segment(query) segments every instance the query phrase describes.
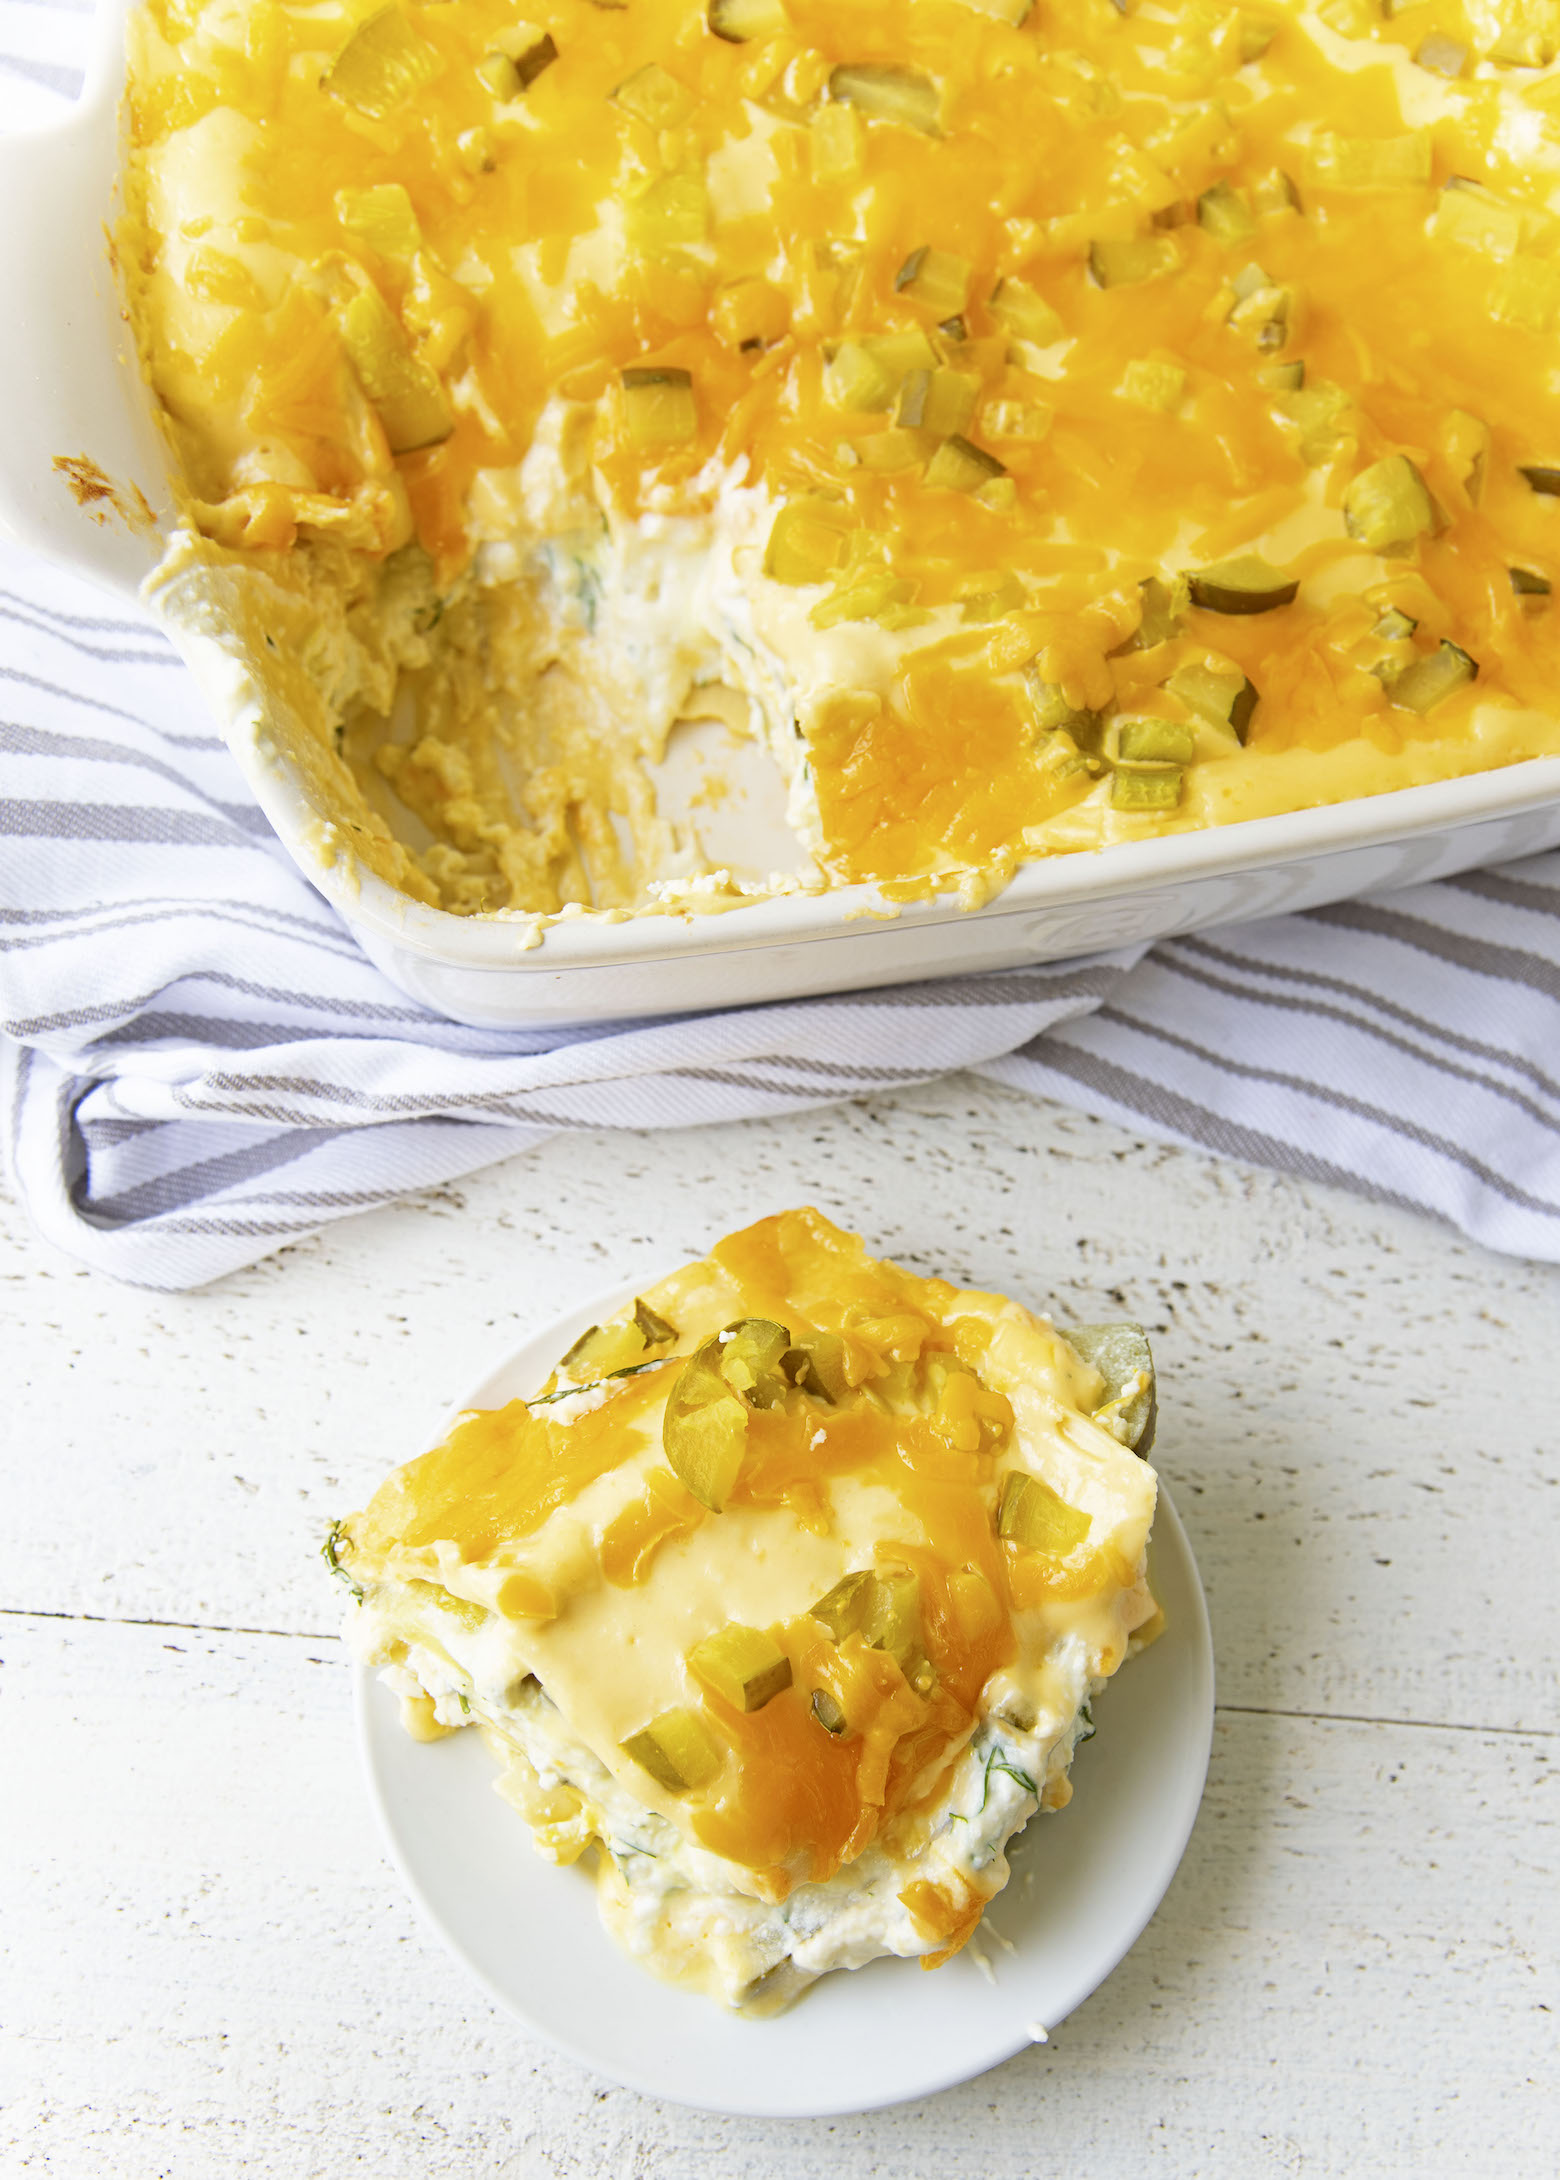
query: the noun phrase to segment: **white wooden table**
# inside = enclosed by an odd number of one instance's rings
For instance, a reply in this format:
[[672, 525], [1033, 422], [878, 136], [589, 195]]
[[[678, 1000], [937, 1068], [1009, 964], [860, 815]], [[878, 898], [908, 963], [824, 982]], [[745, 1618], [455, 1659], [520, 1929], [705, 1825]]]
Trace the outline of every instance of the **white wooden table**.
[[[958, 1081], [819, 1114], [671, 1138], [570, 1136], [468, 1183], [345, 1225], [206, 1292], [169, 1299], [115, 1286], [40, 1248], [12, 1206], [0, 1207], [4, 1426], [0, 1932], [4, 1947], [0, 2173], [78, 2179], [649, 2180], [1185, 2174], [1554, 2175], [1560, 2168], [1560, 1736], [1555, 1676], [1560, 1528], [1560, 1273], [1491, 1258], [1429, 1225], [1310, 1186], [1169, 1150], [994, 1089]], [[1165, 1392], [1159, 1453], [1200, 1558], [1215, 1624], [1221, 1700], [1206, 1803], [1178, 1880], [1136, 1951], [1046, 2046], [927, 2104], [837, 2123], [735, 2122], [666, 2108], [592, 2078], [498, 2014], [422, 1926], [381, 1854], [358, 1775], [334, 1597], [317, 1556], [320, 1537], [518, 1333], [600, 1286], [664, 1267], [739, 1221], [808, 1198], [918, 1267], [1013, 1290], [1085, 1318], [1125, 1307], [1154, 1327]]]

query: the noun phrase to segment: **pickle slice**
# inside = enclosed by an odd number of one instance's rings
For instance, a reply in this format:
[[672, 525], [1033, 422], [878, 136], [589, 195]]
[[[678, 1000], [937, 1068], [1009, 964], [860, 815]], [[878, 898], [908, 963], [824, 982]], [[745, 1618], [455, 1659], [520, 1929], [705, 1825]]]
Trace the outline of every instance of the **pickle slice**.
[[1177, 577], [1169, 585], [1154, 575], [1140, 581], [1141, 616], [1138, 628], [1120, 649], [1124, 651], [1146, 650], [1168, 641], [1181, 630], [1191, 593], [1185, 578]]
[[662, 1439], [664, 1454], [674, 1473], [696, 1499], [711, 1512], [721, 1513], [735, 1484], [746, 1449], [748, 1407], [720, 1374], [721, 1350], [719, 1339], [711, 1336], [697, 1348], [676, 1379], [664, 1413]]
[[1551, 580], [1539, 572], [1524, 567], [1510, 566], [1507, 572], [1513, 594], [1522, 599], [1547, 599], [1553, 590]]
[[792, 1345], [789, 1330], [784, 1325], [757, 1317], [734, 1322], [719, 1337], [719, 1372], [728, 1387], [758, 1407], [772, 1407], [783, 1397], [788, 1381], [781, 1371], [781, 1361]]
[[1415, 464], [1404, 455], [1392, 455], [1372, 465], [1353, 479], [1343, 497], [1343, 510], [1348, 534], [1374, 552], [1388, 552], [1408, 547], [1420, 535], [1435, 529], [1435, 508], [1425, 481]]
[[416, 34], [403, 8], [394, 0], [365, 17], [353, 31], [322, 80], [325, 90], [370, 118], [383, 119], [396, 110], [437, 73], [440, 62], [432, 49]]
[[1140, 283], [1172, 274], [1180, 269], [1181, 259], [1177, 244], [1168, 236], [1097, 240], [1090, 245], [1088, 256], [1089, 269], [1097, 285], [1103, 289]]
[[1003, 278], [993, 292], [988, 306], [992, 317], [1002, 329], [1017, 338], [1041, 348], [1049, 347], [1064, 337], [1065, 327], [1059, 315], [1032, 286], [1017, 278]]
[[[1121, 1403], [1099, 1419], [1123, 1445], [1146, 1458], [1153, 1445], [1157, 1421], [1156, 1373], [1149, 1341], [1143, 1328], [1130, 1320], [1065, 1328], [1063, 1338], [1106, 1382], [1108, 1404]], [[1134, 1388], [1130, 1398], [1122, 1400], [1129, 1388]]]
[[1477, 662], [1457, 645], [1444, 640], [1434, 652], [1418, 659], [1391, 682], [1388, 695], [1393, 705], [1410, 710], [1422, 716], [1477, 677], [1479, 670]]
[[793, 1684], [791, 1660], [772, 1637], [760, 1630], [733, 1621], [696, 1645], [689, 1653], [689, 1663], [696, 1675], [734, 1708], [745, 1713], [755, 1712]]
[[1212, 725], [1228, 728], [1243, 746], [1258, 699], [1256, 686], [1238, 669], [1223, 671], [1195, 662], [1187, 662], [1175, 670], [1164, 686], [1196, 717]]
[[648, 1725], [621, 1743], [622, 1751], [651, 1775], [668, 1792], [678, 1795], [695, 1790], [712, 1780], [722, 1765], [721, 1751], [696, 1711], [677, 1707], [657, 1715]]
[[697, 434], [698, 415], [690, 374], [685, 368], [663, 367], [628, 367], [620, 373], [623, 413], [629, 440], [635, 447], [648, 451], [688, 442]]
[[962, 313], [967, 299], [972, 268], [968, 260], [954, 254], [923, 246], [910, 253], [894, 277], [894, 289], [929, 309], [939, 320]]
[[833, 1695], [826, 1689], [821, 1687], [814, 1690], [810, 1702], [810, 1709], [815, 1720], [831, 1737], [839, 1738], [847, 1735], [848, 1723], [845, 1712]]
[[958, 433], [953, 433], [942, 441], [927, 464], [924, 481], [929, 488], [972, 493], [1007, 475], [1006, 467], [994, 456]]
[[444, 440], [454, 429], [454, 416], [439, 377], [414, 353], [398, 318], [377, 290], [364, 278], [335, 316], [342, 340], [367, 397], [377, 410], [392, 454], [402, 454]]
[[670, 1344], [677, 1337], [673, 1327], [636, 1299], [633, 1318], [589, 1327], [560, 1360], [559, 1370], [578, 1383], [593, 1382], [641, 1362], [652, 1347]]
[[1015, 1469], [1005, 1475], [997, 1515], [997, 1532], [1005, 1541], [1063, 1558], [1085, 1540], [1092, 1526], [1089, 1514], [1071, 1506], [1042, 1480]]
[[707, 20], [711, 33], [727, 42], [738, 43], [762, 40], [780, 34], [788, 27], [788, 17], [782, 0], [708, 0]]
[[1542, 496], [1560, 496], [1560, 465], [1542, 464], [1517, 465], [1520, 473], [1534, 492]]
[[1277, 609], [1292, 603], [1299, 590], [1298, 579], [1286, 577], [1258, 554], [1243, 554], [1191, 574], [1188, 579], [1191, 602], [1205, 609], [1229, 615], [1252, 615]]
[[1225, 181], [1219, 181], [1200, 194], [1197, 200], [1197, 222], [1217, 240], [1227, 242], [1243, 240], [1255, 233], [1257, 222], [1245, 194]]
[[790, 1383], [800, 1390], [832, 1404], [842, 1400], [850, 1390], [845, 1368], [845, 1344], [839, 1335], [818, 1331], [805, 1331], [797, 1335], [795, 1342], [782, 1357], [780, 1367]]
[[870, 119], [899, 124], [931, 136], [940, 136], [940, 92], [935, 82], [920, 71], [892, 64], [862, 63], [836, 66], [829, 77], [829, 96], [833, 100], [855, 106]]
[[836, 1645], [857, 1633], [866, 1645], [892, 1656], [913, 1686], [929, 1685], [931, 1670], [920, 1641], [920, 1597], [918, 1577], [908, 1568], [890, 1567], [878, 1570], [861, 1570], [847, 1575], [810, 1608], [810, 1616], [825, 1626]]
[[1153, 770], [1119, 769], [1113, 773], [1111, 781], [1111, 803], [1114, 808], [1129, 811], [1154, 811], [1172, 809], [1179, 805], [1183, 789], [1183, 773], [1179, 770], [1164, 768]]
[[672, 129], [686, 119], [694, 104], [694, 94], [658, 63], [652, 61], [619, 84], [611, 94], [613, 102], [624, 110], [657, 130]]
[[1183, 767], [1192, 762], [1195, 753], [1193, 736], [1187, 729], [1172, 721], [1150, 717], [1133, 717], [1120, 720], [1116, 729], [1116, 761], [1130, 767], [1170, 766]]

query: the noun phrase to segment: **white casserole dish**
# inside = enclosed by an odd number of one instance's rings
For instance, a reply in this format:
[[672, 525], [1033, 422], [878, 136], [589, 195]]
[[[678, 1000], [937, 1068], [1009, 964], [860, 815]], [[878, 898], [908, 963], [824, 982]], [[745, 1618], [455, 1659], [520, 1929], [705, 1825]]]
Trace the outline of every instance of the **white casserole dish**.
[[[316, 847], [332, 813], [312, 803], [298, 774], [278, 757], [264, 698], [234, 656], [213, 641], [185, 636], [180, 646], [253, 791], [283, 841], [381, 969], [404, 990], [446, 1016], [477, 1025], [563, 1024], [703, 1009], [1042, 961], [1415, 883], [1560, 845], [1560, 758], [1214, 830], [1134, 842], [1029, 865], [986, 907], [969, 913], [945, 900], [912, 904], [888, 918], [868, 887], [780, 897], [705, 916], [646, 915], [627, 922], [563, 921], [537, 943], [527, 921], [462, 919], [411, 901], [347, 860], [324, 864]], [[114, 513], [106, 500], [81, 507], [55, 458], [84, 458], [120, 489], [135, 485], [165, 522], [171, 505], [165, 462], [105, 248], [118, 164], [125, 0], [103, 0], [84, 97], [67, 119], [40, 132], [0, 140], [0, 289], [23, 336], [0, 346], [0, 529], [132, 599], [162, 548], [158, 530]]]

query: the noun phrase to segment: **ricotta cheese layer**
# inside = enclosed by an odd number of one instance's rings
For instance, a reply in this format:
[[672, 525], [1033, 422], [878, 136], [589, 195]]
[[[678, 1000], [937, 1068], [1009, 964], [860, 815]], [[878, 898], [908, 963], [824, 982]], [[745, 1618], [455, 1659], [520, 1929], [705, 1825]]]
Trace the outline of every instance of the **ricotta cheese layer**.
[[[336, 813], [336, 841], [417, 899], [474, 914], [635, 913], [871, 880], [891, 900], [948, 889], [976, 903], [1026, 859], [1341, 800], [1560, 751], [1554, 582], [1560, 563], [1560, 385], [1550, 355], [1560, 296], [1560, 0], [1323, 0], [857, 0], [523, 0], [263, 0], [144, 0], [132, 18], [121, 266], [143, 364], [180, 464], [189, 526], [153, 589], [173, 620], [225, 631], [286, 718], [280, 741]], [[712, 845], [724, 774], [674, 808], [661, 773], [685, 721], [712, 715], [773, 774], [795, 844], [777, 868], [722, 862]]]
[[1152, 1357], [1136, 1327], [1086, 1328], [1065, 1336], [1011, 1300], [903, 1272], [809, 1209], [738, 1231], [580, 1339], [533, 1398], [463, 1416], [442, 1444], [391, 1476], [364, 1510], [334, 1528], [326, 1555], [353, 1590], [348, 1639], [402, 1697], [405, 1724], [422, 1739], [475, 1725], [499, 1760], [498, 1782], [546, 1857], [568, 1864], [595, 1848], [602, 1919], [629, 1954], [656, 1973], [754, 2013], [778, 2011], [823, 1973], [891, 1954], [938, 1965], [965, 1944], [1008, 1875], [1005, 1845], [1034, 1813], [1066, 1806], [1074, 1747], [1094, 1730], [1089, 1699], [1159, 1624], [1144, 1559], [1154, 1510]]

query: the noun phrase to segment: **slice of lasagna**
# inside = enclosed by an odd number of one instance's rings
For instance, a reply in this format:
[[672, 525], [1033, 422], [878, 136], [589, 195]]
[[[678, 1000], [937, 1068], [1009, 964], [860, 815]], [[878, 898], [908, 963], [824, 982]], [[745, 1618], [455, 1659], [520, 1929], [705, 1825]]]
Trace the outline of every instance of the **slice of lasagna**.
[[334, 1529], [326, 1553], [354, 1588], [349, 1640], [402, 1698], [405, 1724], [422, 1739], [477, 1724], [501, 1765], [498, 1787], [526, 1819], [542, 1854], [568, 1864], [596, 1846], [601, 1915], [625, 1950], [656, 1973], [752, 2013], [778, 2011], [821, 1974], [890, 1953], [937, 1966], [964, 1945], [1009, 1874], [1003, 1848], [1036, 1811], [1066, 1805], [1074, 1746], [1091, 1732], [1089, 1699], [1158, 1624], [1144, 1566], [1157, 1483], [1144, 1458], [1154, 1420], [1153, 1363], [1136, 1327], [1094, 1328], [1065, 1336], [1011, 1300], [902, 1271], [809, 1209], [736, 1232], [578, 1340], [534, 1397], [463, 1415], [443, 1443], [389, 1477], [367, 1507]]

